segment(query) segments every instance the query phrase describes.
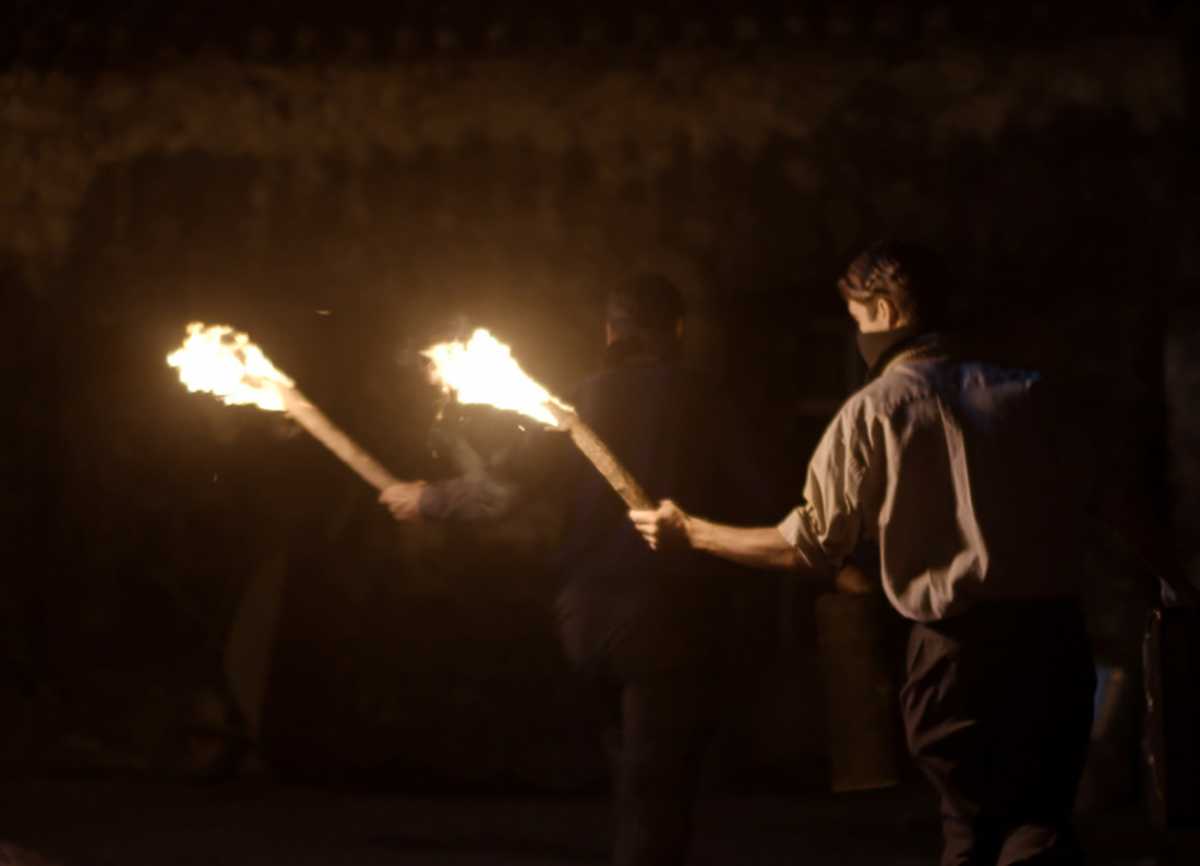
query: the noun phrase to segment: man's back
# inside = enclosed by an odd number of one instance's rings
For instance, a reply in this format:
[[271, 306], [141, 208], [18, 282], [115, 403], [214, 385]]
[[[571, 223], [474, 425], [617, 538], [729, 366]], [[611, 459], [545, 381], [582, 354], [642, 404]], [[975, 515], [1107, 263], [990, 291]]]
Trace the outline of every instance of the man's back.
[[1078, 561], [1079, 489], [1054, 430], [1045, 384], [1037, 373], [942, 358], [897, 363], [847, 405], [869, 441], [864, 483], [877, 510], [875, 521], [864, 521], [866, 532], [878, 531], [885, 590], [897, 608], [908, 617], [928, 622], [962, 612], [981, 600], [1035, 598], [1074, 594]]
[[[755, 461], [737, 421], [710, 380], [673, 362], [635, 360], [610, 367], [582, 382], [571, 396], [578, 412], [654, 499], [670, 496], [695, 507], [730, 515], [728, 519], [764, 517], [744, 512], [762, 509], [769, 499], [764, 477], [754, 471]], [[682, 566], [676, 559], [666, 562], [647, 547], [627, 518], [625, 506], [600, 475], [575, 456], [570, 509], [571, 524], [563, 546], [563, 565], [568, 577], [584, 571], [657, 573]], [[689, 556], [690, 567], [722, 570], [723, 566], [710, 559]]]
[[[729, 577], [735, 566], [688, 551], [665, 555], [650, 550], [628, 519], [626, 506], [597, 472], [576, 455], [570, 483], [568, 528], [555, 560], [564, 584], [558, 607], [569, 654], [581, 665], [598, 656], [626, 672], [695, 663], [721, 645], [737, 642], [734, 623], [763, 614], [760, 603]], [[757, 461], [728, 405], [724, 405], [711, 381], [674, 363], [648, 360], [620, 363], [584, 381], [572, 395], [576, 409], [653, 498], [668, 496], [741, 520], [764, 519], [771, 506], [765, 475], [756, 472]], [[734, 610], [750, 606], [756, 611], [734, 615]]]

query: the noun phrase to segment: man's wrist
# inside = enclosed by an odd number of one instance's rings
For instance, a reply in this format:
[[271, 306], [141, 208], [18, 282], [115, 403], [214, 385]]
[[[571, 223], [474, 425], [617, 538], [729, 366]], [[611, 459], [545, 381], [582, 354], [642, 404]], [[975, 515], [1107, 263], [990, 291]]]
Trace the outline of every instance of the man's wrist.
[[413, 509], [413, 521], [422, 522], [430, 518], [430, 515], [426, 513], [426, 508], [432, 505], [432, 502], [426, 503], [427, 498], [432, 500], [433, 496], [431, 487], [426, 480], [417, 480], [412, 482], [414, 489], [412, 511]]

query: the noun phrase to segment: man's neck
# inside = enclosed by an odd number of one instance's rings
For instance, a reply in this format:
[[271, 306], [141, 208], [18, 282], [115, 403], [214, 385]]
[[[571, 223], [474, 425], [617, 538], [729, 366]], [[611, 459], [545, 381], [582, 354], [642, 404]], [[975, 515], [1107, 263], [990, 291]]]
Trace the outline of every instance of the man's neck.
[[892, 357], [913, 339], [921, 335], [924, 331], [919, 326], [910, 324], [886, 331], [859, 333], [857, 337], [858, 348], [872, 378], [879, 373]]

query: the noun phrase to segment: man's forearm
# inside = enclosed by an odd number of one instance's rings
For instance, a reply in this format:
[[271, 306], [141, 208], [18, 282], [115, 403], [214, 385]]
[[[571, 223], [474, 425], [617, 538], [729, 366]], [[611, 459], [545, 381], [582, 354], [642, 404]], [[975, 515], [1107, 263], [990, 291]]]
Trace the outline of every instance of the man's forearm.
[[686, 531], [689, 542], [693, 548], [752, 568], [766, 569], [795, 570], [800, 563], [795, 551], [774, 526], [748, 528], [728, 526], [689, 515], [686, 519]]

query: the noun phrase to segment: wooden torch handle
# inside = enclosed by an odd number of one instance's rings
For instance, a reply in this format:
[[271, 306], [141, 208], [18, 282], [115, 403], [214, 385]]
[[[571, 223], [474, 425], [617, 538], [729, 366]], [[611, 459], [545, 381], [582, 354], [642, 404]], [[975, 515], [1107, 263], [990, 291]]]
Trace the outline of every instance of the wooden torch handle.
[[297, 389], [277, 385], [283, 399], [287, 413], [361, 477], [380, 491], [391, 485], [397, 483], [397, 479], [384, 467], [339, 428]]
[[554, 416], [560, 427], [566, 431], [574, 443], [631, 509], [652, 509], [656, 504], [632, 475], [619, 461], [593, 430], [572, 411], [563, 409], [551, 403], [546, 403], [549, 410]]

